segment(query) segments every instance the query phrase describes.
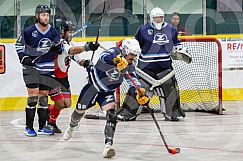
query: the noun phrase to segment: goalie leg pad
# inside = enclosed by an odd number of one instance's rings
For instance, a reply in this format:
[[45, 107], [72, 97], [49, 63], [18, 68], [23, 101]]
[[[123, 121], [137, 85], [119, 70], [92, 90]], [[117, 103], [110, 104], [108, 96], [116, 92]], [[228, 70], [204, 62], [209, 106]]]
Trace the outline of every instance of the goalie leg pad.
[[180, 103], [179, 92], [177, 83], [175, 77], [173, 77], [164, 84], [162, 86], [165, 96], [165, 100], [166, 114], [167, 115], [173, 119], [181, 116], [185, 117], [185, 113], [184, 112], [181, 108]]
[[105, 136], [105, 144], [107, 143], [111, 145], [113, 144], [113, 139], [116, 127], [117, 121], [117, 116], [115, 110], [116, 109], [111, 109], [107, 110], [106, 118], [107, 120], [104, 132]]
[[[176, 118], [180, 116], [186, 117], [185, 116], [185, 114], [183, 110], [181, 109], [180, 104], [179, 92], [177, 82], [175, 76], [174, 76], [159, 87], [161, 87], [163, 89], [165, 105], [165, 113], [168, 117], [172, 118]], [[159, 80], [160, 79], [164, 77], [164, 76], [171, 72], [171, 69], [168, 69], [162, 72], [157, 75]]]

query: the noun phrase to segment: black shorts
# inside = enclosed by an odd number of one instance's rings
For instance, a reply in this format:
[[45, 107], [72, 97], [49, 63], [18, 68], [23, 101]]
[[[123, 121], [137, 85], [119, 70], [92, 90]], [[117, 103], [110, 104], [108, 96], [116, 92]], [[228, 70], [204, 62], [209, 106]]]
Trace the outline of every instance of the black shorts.
[[80, 95], [79, 96], [78, 101], [76, 105], [76, 109], [80, 110], [84, 110], [88, 109], [93, 106], [94, 106], [96, 102], [98, 103], [101, 108], [106, 105], [112, 102], [115, 102], [114, 91], [104, 92], [98, 92], [96, 88], [92, 85], [88, 83], [88, 84], [85, 85], [81, 91]]
[[49, 93], [50, 96], [53, 101], [64, 98], [71, 98], [71, 94], [70, 85], [68, 79], [68, 77], [63, 77], [65, 78], [54, 78], [54, 81], [52, 85], [51, 84], [51, 89]]
[[38, 70], [31, 66], [25, 66], [24, 64], [23, 69], [23, 76], [25, 84], [27, 88], [39, 88], [41, 90], [50, 90], [50, 85], [52, 84], [53, 78], [51, 76], [45, 75], [40, 74]]

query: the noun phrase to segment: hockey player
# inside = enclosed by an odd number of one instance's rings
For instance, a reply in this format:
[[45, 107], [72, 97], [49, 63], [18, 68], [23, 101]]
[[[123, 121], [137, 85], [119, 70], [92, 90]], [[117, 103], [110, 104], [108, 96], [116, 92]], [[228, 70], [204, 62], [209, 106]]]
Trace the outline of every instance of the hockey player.
[[[114, 96], [114, 92], [117, 87], [119, 87], [123, 80], [123, 77], [126, 71], [133, 74], [134, 70], [131, 63], [141, 51], [138, 42], [134, 39], [125, 39], [122, 43], [121, 48], [114, 47], [109, 49], [105, 51], [101, 54], [99, 59], [95, 66], [87, 68], [88, 76], [88, 82], [81, 91], [76, 107], [71, 116], [71, 120], [70, 125], [64, 134], [64, 139], [68, 140], [72, 137], [74, 129], [80, 121], [86, 110], [93, 106], [97, 100], [102, 110], [106, 110], [106, 118], [107, 120], [104, 132], [105, 136], [105, 146], [103, 154], [103, 157], [107, 158], [111, 158], [115, 155], [115, 151], [113, 147], [112, 148], [114, 134], [115, 132], [117, 121], [116, 110], [115, 112], [116, 105]], [[145, 96], [141, 96], [138, 101], [143, 104], [150, 100]], [[128, 71], [132, 69], [133, 71]]]
[[[176, 51], [182, 48], [180, 41], [178, 38], [178, 33], [176, 29], [170, 24], [164, 22], [164, 11], [160, 8], [157, 7], [151, 10], [150, 17], [150, 22], [139, 28], [135, 36], [139, 43], [142, 50], [138, 60], [138, 67], [155, 79], [160, 79], [173, 70], [170, 54], [173, 48]], [[173, 77], [167, 81], [155, 90], [158, 95], [159, 95], [160, 99], [160, 105], [163, 112], [166, 120], [179, 121], [178, 117], [182, 116], [185, 117], [185, 113], [180, 106], [180, 102], [179, 93], [175, 77]], [[165, 108], [163, 107], [165, 103]]]
[[39, 119], [39, 127], [38, 134], [42, 134], [51, 135], [55, 133], [46, 126], [45, 126], [47, 118], [47, 111], [48, 99], [47, 95], [48, 93], [51, 80], [50, 76], [54, 74], [54, 58], [55, 54], [49, 51], [52, 42], [60, 42], [60, 34], [53, 28], [49, 24], [49, 17], [51, 12], [50, 8], [46, 5], [37, 5], [35, 12], [36, 23], [25, 29], [23, 31], [21, 35], [17, 40], [16, 45], [15, 43], [17, 53], [20, 61], [23, 67], [23, 76], [25, 84], [27, 88], [28, 96], [27, 101], [27, 105], [25, 110], [26, 114], [26, 125], [24, 133], [28, 136], [36, 136], [37, 134], [33, 128], [33, 124], [36, 111], [36, 106], [38, 102], [38, 107], [37, 111]]
[[91, 61], [82, 59], [80, 58], [79, 54], [85, 51], [93, 51], [98, 49], [99, 45], [98, 43], [95, 44], [91, 42], [87, 42], [84, 46], [74, 46], [71, 41], [72, 39], [72, 35], [76, 28], [76, 26], [69, 21], [63, 21], [60, 28], [61, 32], [61, 43], [58, 43], [53, 50], [58, 53], [58, 54], [55, 60], [55, 79], [56, 81], [54, 87], [50, 92], [49, 94], [54, 102], [54, 105], [50, 105], [49, 107], [49, 111], [50, 117], [49, 115], [48, 125], [52, 128], [55, 133], [61, 133], [61, 131], [56, 124], [56, 120], [59, 115], [61, 110], [65, 108], [69, 108], [71, 105], [71, 94], [70, 87], [68, 79], [68, 71], [70, 64], [71, 59], [75, 61], [80, 65], [86, 68], [90, 65], [91, 65]]

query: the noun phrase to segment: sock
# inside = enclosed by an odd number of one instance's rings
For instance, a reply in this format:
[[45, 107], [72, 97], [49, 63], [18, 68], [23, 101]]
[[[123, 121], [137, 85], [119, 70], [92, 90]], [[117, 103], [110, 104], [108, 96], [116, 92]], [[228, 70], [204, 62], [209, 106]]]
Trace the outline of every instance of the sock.
[[74, 110], [71, 116], [71, 119], [70, 126], [73, 127], [77, 126], [81, 119], [84, 114], [85, 113], [80, 114], [79, 112], [78, 114], [76, 110]]
[[45, 108], [42, 108], [38, 107], [37, 111], [39, 119], [39, 129], [45, 128], [44, 127], [46, 124], [47, 119], [48, 115], [48, 111], [47, 110], [49, 109]]
[[54, 105], [50, 105], [49, 107], [50, 117], [48, 121], [48, 123], [56, 123], [56, 120], [59, 115], [61, 110], [56, 108], [56, 106]]
[[34, 107], [26, 107], [25, 111], [26, 113], [26, 126], [31, 129], [33, 129], [33, 125], [36, 109], [35, 105]]

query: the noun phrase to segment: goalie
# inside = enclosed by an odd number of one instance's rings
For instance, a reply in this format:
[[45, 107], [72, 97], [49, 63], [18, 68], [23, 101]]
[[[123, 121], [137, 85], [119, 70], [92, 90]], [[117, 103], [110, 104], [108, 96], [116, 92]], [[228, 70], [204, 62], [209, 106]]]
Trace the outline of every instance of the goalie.
[[[151, 22], [139, 28], [135, 36], [139, 43], [142, 50], [138, 60], [138, 67], [143, 71], [153, 78], [158, 80], [161, 79], [173, 70], [171, 58], [178, 60], [183, 60], [190, 64], [191, 58], [185, 49], [182, 48], [180, 41], [178, 38], [178, 33], [176, 29], [170, 24], [164, 22], [164, 13], [162, 9], [157, 7], [151, 10], [150, 17]], [[166, 120], [173, 121], [179, 121], [179, 117], [185, 117], [185, 113], [180, 106], [180, 101], [178, 87], [176, 78], [173, 76], [164, 83], [154, 89], [154, 93], [158, 95], [160, 100], [160, 104], [161, 108]], [[145, 79], [141, 80], [142, 86], [148, 89], [153, 85], [149, 84]], [[170, 55], [172, 51], [174, 52]]]

